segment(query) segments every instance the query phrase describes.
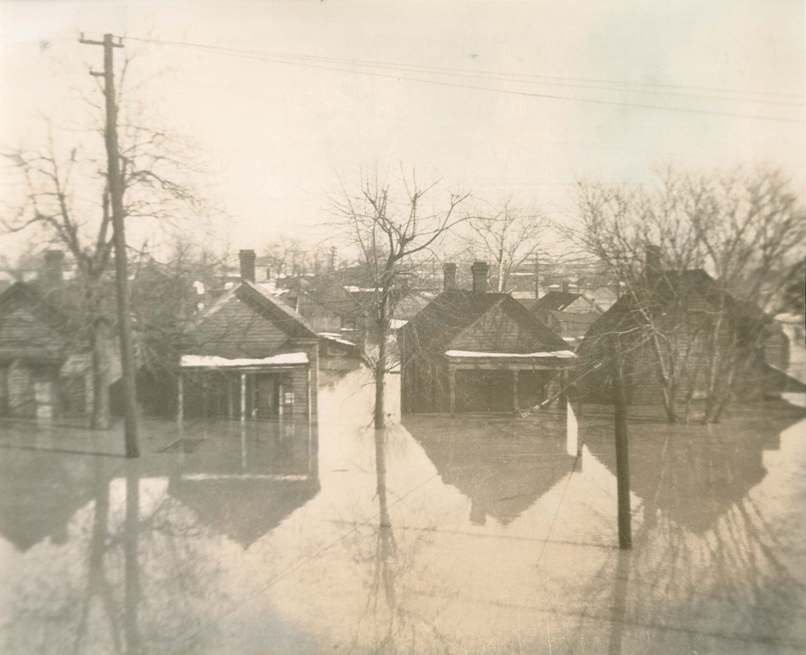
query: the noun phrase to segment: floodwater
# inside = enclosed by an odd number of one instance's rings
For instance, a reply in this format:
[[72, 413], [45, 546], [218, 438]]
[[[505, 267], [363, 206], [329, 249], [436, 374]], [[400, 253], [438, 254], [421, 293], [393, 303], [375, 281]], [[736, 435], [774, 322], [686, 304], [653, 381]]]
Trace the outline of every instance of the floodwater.
[[378, 433], [369, 428], [371, 388], [358, 370], [322, 388], [319, 425], [223, 422], [146, 422], [142, 437], [143, 456], [137, 461], [121, 458], [120, 433], [100, 436], [74, 428], [0, 422], [0, 652], [7, 653], [637, 653], [806, 653], [806, 423], [803, 412], [778, 400], [740, 409], [721, 426], [668, 426], [653, 415], [633, 416], [630, 425], [633, 550], [618, 551], [612, 419], [606, 408], [584, 407], [582, 416], [556, 409], [524, 418], [415, 416]]

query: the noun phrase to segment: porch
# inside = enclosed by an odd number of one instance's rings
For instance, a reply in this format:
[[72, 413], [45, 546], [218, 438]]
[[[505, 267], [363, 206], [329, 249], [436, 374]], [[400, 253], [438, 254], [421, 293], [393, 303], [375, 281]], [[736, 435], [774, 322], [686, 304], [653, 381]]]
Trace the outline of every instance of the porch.
[[447, 373], [448, 409], [450, 413], [473, 411], [490, 412], [518, 412], [532, 407], [550, 397], [554, 391], [562, 389], [567, 378], [566, 371], [574, 366], [577, 357], [571, 351], [521, 353], [501, 353], [449, 350], [445, 352], [445, 369]]
[[260, 359], [231, 359], [215, 356], [185, 355], [181, 356], [177, 387], [177, 419], [181, 422], [185, 417], [208, 418], [223, 417], [244, 420], [251, 419], [289, 418], [311, 420], [311, 385], [308, 355], [302, 352], [280, 354]]

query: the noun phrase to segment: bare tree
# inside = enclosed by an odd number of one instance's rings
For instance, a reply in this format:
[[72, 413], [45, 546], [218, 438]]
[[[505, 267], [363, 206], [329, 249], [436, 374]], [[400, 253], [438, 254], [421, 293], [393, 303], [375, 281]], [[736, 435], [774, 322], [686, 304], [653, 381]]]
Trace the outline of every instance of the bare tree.
[[622, 284], [621, 312], [601, 324], [597, 338], [630, 340], [625, 350], [645, 349], [651, 356], [660, 383], [667, 417], [671, 423], [679, 419], [678, 400], [684, 400], [686, 417], [692, 400], [701, 395], [705, 400], [705, 421], [716, 421], [736, 389], [739, 372], [748, 372], [769, 330], [769, 321], [761, 310], [781, 290], [794, 258], [803, 254], [806, 225], [803, 212], [780, 172], [767, 170], [751, 173], [741, 170], [712, 175], [686, 174], [669, 169], [660, 174], [658, 186], [632, 188], [581, 182], [578, 192], [582, 227], [570, 236], [603, 262], [609, 273]]
[[298, 239], [281, 236], [268, 244], [263, 250], [263, 256], [267, 261], [272, 273], [278, 275], [297, 275], [313, 269], [314, 253], [305, 247]]
[[469, 249], [474, 257], [492, 261], [496, 275], [497, 292], [507, 291], [510, 275], [537, 253], [541, 245], [541, 240], [549, 225], [548, 220], [537, 210], [527, 210], [516, 206], [510, 197], [499, 208], [491, 213], [480, 212], [469, 217], [467, 223], [470, 229], [470, 235], [466, 239]]
[[376, 179], [363, 181], [357, 193], [343, 192], [341, 199], [336, 201], [335, 208], [341, 227], [349, 232], [353, 245], [358, 248], [362, 262], [367, 266], [367, 275], [373, 291], [367, 309], [377, 343], [377, 352], [370, 362], [373, 369], [375, 389], [374, 425], [377, 430], [383, 428], [385, 423], [385, 377], [389, 369], [388, 346], [391, 319], [396, 296], [395, 289], [402, 274], [409, 272], [437, 240], [466, 218], [457, 216], [457, 209], [470, 195], [451, 193], [442, 209], [431, 209], [425, 203], [426, 196], [434, 189], [437, 182], [421, 187], [412, 173], [411, 180], [402, 175], [402, 193], [398, 196], [390, 184], [380, 182]]
[[[0, 218], [0, 227], [9, 232], [25, 232], [31, 237], [67, 250], [75, 262], [81, 300], [66, 308], [76, 324], [71, 327], [76, 339], [88, 342], [91, 348], [94, 391], [92, 427], [108, 428], [108, 389], [109, 363], [102, 332], [108, 312], [110, 264], [114, 261], [111, 201], [103, 147], [105, 131], [101, 105], [86, 99], [94, 112], [90, 130], [65, 130], [61, 143], [56, 137], [52, 123], [48, 121], [45, 145], [40, 148], [19, 147], [3, 154], [17, 174], [23, 198], [16, 208]], [[131, 59], [124, 64], [118, 89], [121, 173], [124, 217], [131, 234], [143, 236], [147, 230], [166, 230], [182, 212], [201, 210], [202, 205], [188, 184], [177, 180], [191, 169], [176, 152], [180, 151], [178, 141], [166, 132], [145, 126], [134, 101], [130, 112], [122, 102], [124, 82]], [[82, 138], [86, 131], [101, 138], [93, 140]]]

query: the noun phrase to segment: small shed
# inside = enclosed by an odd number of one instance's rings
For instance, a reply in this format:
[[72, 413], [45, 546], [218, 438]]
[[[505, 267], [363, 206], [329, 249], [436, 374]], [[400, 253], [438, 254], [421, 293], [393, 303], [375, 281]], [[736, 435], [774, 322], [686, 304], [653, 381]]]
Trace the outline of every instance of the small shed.
[[594, 301], [581, 294], [564, 291], [550, 291], [533, 303], [531, 310], [536, 317], [556, 332], [564, 339], [571, 341], [581, 340], [589, 328], [602, 313]]

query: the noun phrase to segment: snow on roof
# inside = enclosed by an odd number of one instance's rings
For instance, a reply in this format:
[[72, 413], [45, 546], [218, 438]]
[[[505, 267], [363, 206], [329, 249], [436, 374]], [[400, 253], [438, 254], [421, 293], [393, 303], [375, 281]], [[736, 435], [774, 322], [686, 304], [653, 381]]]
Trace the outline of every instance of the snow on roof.
[[409, 321], [402, 319], [390, 319], [390, 328], [394, 330], [399, 329], [406, 325]]
[[362, 287], [351, 285], [344, 285], [343, 289], [349, 293], [361, 293], [376, 292], [380, 290], [378, 288]]
[[290, 353], [283, 353], [264, 358], [239, 358], [231, 359], [218, 356], [196, 355], [181, 355], [180, 366], [184, 368], [193, 367], [218, 368], [260, 366], [293, 365], [309, 363], [307, 354], [303, 352], [294, 352]]
[[329, 340], [337, 342], [342, 344], [351, 346], [355, 347], [356, 345], [354, 342], [341, 338], [338, 333], [328, 332], [320, 332], [319, 336], [323, 337]]
[[548, 351], [550, 352], [541, 351], [529, 353], [484, 352], [475, 351], [453, 350], [446, 350], [445, 355], [449, 357], [464, 358], [515, 358], [519, 359], [542, 358], [561, 358], [566, 359], [577, 358], [576, 354], [569, 350]]

